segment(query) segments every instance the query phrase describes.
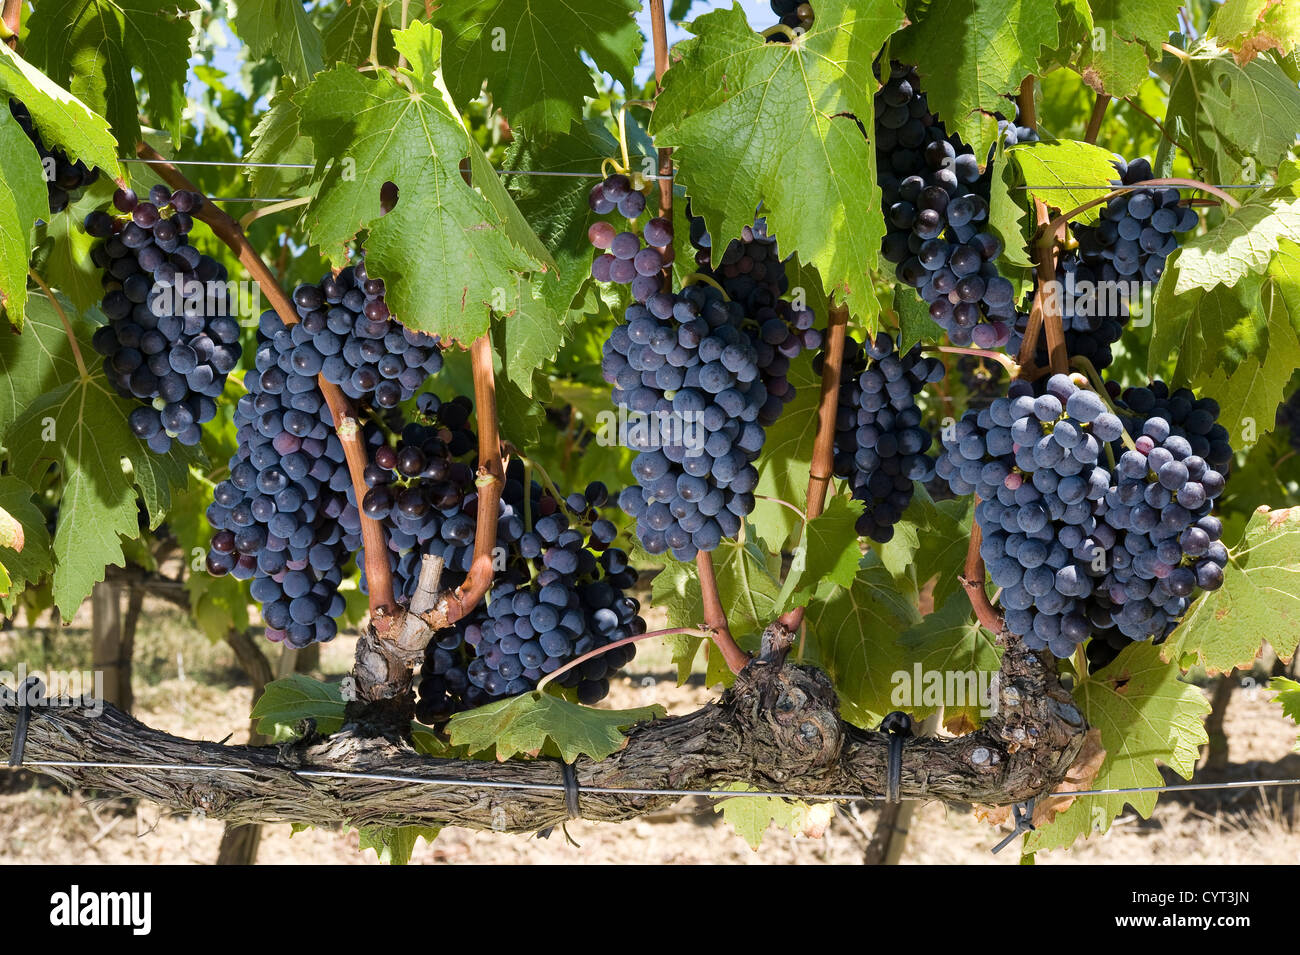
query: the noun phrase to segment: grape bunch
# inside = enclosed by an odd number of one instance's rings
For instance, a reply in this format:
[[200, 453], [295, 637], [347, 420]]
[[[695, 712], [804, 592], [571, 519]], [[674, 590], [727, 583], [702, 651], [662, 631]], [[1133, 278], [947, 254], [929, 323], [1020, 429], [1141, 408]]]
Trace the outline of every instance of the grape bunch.
[[715, 550], [723, 537], [735, 537], [743, 518], [753, 510], [758, 473], [753, 464], [766, 437], [760, 420], [780, 412], [780, 398], [769, 394], [761, 379], [760, 358], [776, 356], [770, 344], [762, 356], [742, 327], [744, 317], [739, 303], [724, 301], [718, 290], [706, 285], [692, 285], [678, 294], [657, 293], [644, 305], [635, 303], [626, 310], [626, 322], [615, 327], [603, 349], [602, 374], [613, 387], [613, 401], [636, 416], [628, 428], [627, 443], [639, 452], [631, 467], [639, 485], [623, 490], [618, 505], [636, 520], [640, 542], [653, 555], [669, 550], [680, 560], [692, 560], [696, 552]]
[[[100, 171], [96, 168], [88, 168], [82, 160], [72, 161], [62, 149], [47, 147], [35, 126], [32, 117], [24, 104], [15, 99], [9, 99], [9, 107], [12, 115], [27, 136], [35, 145], [47, 177], [48, 200], [51, 213], [57, 214], [62, 211], [76, 198], [80, 191], [97, 181]], [[52, 178], [49, 170], [52, 161]]]
[[[1173, 187], [1132, 189], [1107, 201], [1096, 225], [1071, 224], [1072, 244], [1059, 257], [1056, 277], [1062, 292], [1061, 309], [1067, 352], [1087, 359], [1099, 370], [1112, 364], [1112, 345], [1120, 339], [1132, 307], [1141, 304], [1141, 281], [1154, 284], [1161, 277], [1167, 258], [1178, 246], [1177, 234], [1194, 230], [1200, 219], [1193, 208], [1179, 205], [1180, 193]], [[1150, 163], [1144, 159], [1127, 162], [1117, 157], [1113, 163], [1119, 176], [1114, 185], [1130, 186], [1154, 178]], [[1020, 314], [1008, 348], [1019, 350], [1029, 315]], [[1046, 364], [1046, 344], [1040, 343], [1036, 361]]]
[[[379, 428], [371, 424], [365, 432], [371, 460], [363, 476], [368, 489], [362, 501], [362, 514], [384, 524], [397, 603], [406, 605], [415, 592], [422, 556], [436, 554], [444, 559], [443, 588], [460, 585], [472, 563], [477, 501], [473, 467], [462, 459], [476, 447], [476, 438], [467, 426], [473, 403], [462, 395], [444, 403], [432, 392], [423, 392], [417, 399], [418, 420], [402, 424], [395, 446], [388, 443]], [[504, 514], [498, 529], [498, 539], [504, 543], [519, 539], [511, 514]], [[361, 576], [362, 591], [368, 593], [364, 563]]]
[[941, 122], [930, 111], [915, 69], [895, 62], [875, 98], [876, 157], [887, 231], [882, 246], [882, 257], [896, 265], [897, 278], [915, 289], [929, 305], [930, 316], [946, 330], [953, 344], [993, 348], [1007, 345], [1016, 316], [1014, 286], [999, 274], [995, 263], [1004, 246], [988, 228], [988, 184], [971, 149], [947, 134]]
[[[598, 281], [630, 286], [635, 301], [644, 303], [661, 288], [663, 269], [673, 258], [673, 230], [670, 220], [652, 216], [638, 232], [627, 229], [619, 232], [612, 223], [602, 219], [593, 223], [588, 230], [589, 241], [597, 251], [591, 267], [591, 275]], [[615, 173], [594, 186], [589, 196], [589, 206], [598, 214], [605, 214], [616, 210], [632, 224], [645, 210], [645, 195], [633, 188], [627, 176]]]
[[[779, 18], [779, 23], [799, 32], [805, 31], [810, 28], [814, 20], [814, 13], [812, 5], [804, 0], [770, 0], [771, 11]], [[783, 40], [778, 33], [776, 36]]]
[[294, 360], [298, 348], [312, 335], [302, 323], [286, 326], [275, 311], [267, 311], [260, 317], [255, 365], [243, 379], [247, 390], [235, 407], [238, 448], [231, 460], [229, 477], [217, 485], [207, 518], [215, 530], [206, 564], [210, 573], [252, 580], [251, 593], [261, 604], [268, 638], [297, 648], [333, 639], [345, 603], [338, 590], [351, 554], [361, 545], [360, 516], [351, 499], [351, 483], [343, 448], [316, 378], [299, 371]]
[[[457, 711], [531, 690], [543, 676], [591, 650], [646, 631], [638, 601], [624, 593], [635, 584], [637, 576], [623, 551], [611, 546], [617, 534], [614, 525], [597, 514], [608, 501], [608, 490], [598, 481], [560, 501], [532, 481], [527, 489], [529, 508], [524, 508], [524, 469], [520, 461], [511, 462], [502, 499], [503, 514], [533, 515], [532, 527], [515, 536], [506, 570], [498, 575], [485, 603], [438, 637], [427, 651], [419, 688], [417, 718], [426, 723], [441, 722]], [[580, 702], [590, 705], [604, 698], [609, 688], [608, 676], [634, 658], [636, 648], [631, 644], [611, 650], [561, 675], [559, 685], [576, 689]]]
[[443, 360], [437, 337], [407, 328], [392, 318], [384, 296], [384, 280], [369, 276], [362, 260], [336, 274], [326, 274], [317, 285], [300, 285], [293, 293], [294, 306], [310, 336], [294, 352], [293, 361], [299, 373], [310, 376], [319, 374], [342, 390], [349, 398], [387, 409], [411, 398], [429, 376], [441, 371]]
[[[837, 410], [833, 465], [835, 475], [849, 481], [854, 499], [865, 502], [865, 509], [857, 522], [857, 532], [883, 544], [893, 537], [893, 529], [912, 500], [915, 481], [928, 481], [934, 476], [934, 462], [928, 455], [933, 436], [921, 426], [922, 414], [915, 400], [926, 384], [940, 380], [946, 371], [939, 359], [922, 356], [919, 344], [901, 355], [897, 341], [883, 331], [865, 347], [850, 336], [846, 341]], [[818, 355], [813, 368], [821, 375], [824, 353]]]
[[200, 443], [200, 426], [216, 416], [216, 400], [241, 356], [239, 323], [234, 315], [224, 266], [190, 246], [187, 237], [193, 225], [192, 212], [201, 206], [202, 196], [184, 191], [172, 192], [162, 185], [153, 187], [147, 200], [140, 200], [131, 190], [119, 189], [113, 200], [122, 217], [99, 211], [89, 213], [84, 224], [87, 233], [100, 240], [91, 251], [91, 260], [102, 269], [105, 293], [100, 306], [109, 322], [96, 330], [91, 344], [104, 359], [105, 374], [121, 396], [145, 402], [129, 414], [129, 426], [155, 453], [166, 454], [174, 440], [188, 447]]
[[[783, 297], [789, 290], [789, 278], [775, 239], [767, 234], [765, 220], [761, 217], [742, 229], [742, 235], [728, 243], [716, 268], [711, 265], [711, 240], [702, 219], [691, 216], [690, 221], [690, 239], [696, 250], [696, 261], [699, 273], [716, 281], [728, 298], [741, 304], [746, 316], [745, 326], [777, 352], [767, 361], [765, 348], [760, 363], [765, 387], [785, 405], [794, 399], [797, 390], [788, 382], [789, 363], [803, 351], [813, 351], [821, 346], [821, 332], [814, 328], [815, 316], [811, 309], [797, 307]], [[767, 425], [776, 420], [773, 415], [761, 422]]]
[[[975, 518], [982, 534], [980, 553], [1001, 596], [1007, 627], [1030, 646], [1065, 658], [1089, 635], [1110, 643], [1167, 636], [1185, 611], [1195, 590], [1220, 587], [1226, 553], [1218, 539], [1221, 528], [1210, 508], [1222, 489], [1231, 451], [1212, 400], [1195, 398], [1185, 389], [1172, 393], [1161, 383], [1125, 392], [1118, 413], [1079, 376], [1054, 375], [1036, 385], [1019, 379], [984, 411], [969, 411], [943, 439], [944, 450], [935, 467], [956, 494], [977, 494]], [[1129, 434], [1139, 435], [1126, 450]]]

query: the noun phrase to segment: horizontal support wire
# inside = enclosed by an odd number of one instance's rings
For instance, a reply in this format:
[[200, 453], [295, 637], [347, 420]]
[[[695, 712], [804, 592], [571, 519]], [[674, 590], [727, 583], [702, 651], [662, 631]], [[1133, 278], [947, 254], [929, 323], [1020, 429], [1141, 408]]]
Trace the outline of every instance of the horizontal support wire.
[[[555, 792], [564, 793], [566, 788], [563, 784], [419, 777], [395, 774], [359, 773], [336, 770], [289, 770], [292, 775], [307, 778], [347, 779], [449, 787]], [[608, 795], [731, 798], [738, 796], [750, 796], [813, 801], [839, 801], [884, 800], [884, 795], [850, 794], [816, 794], [738, 790], [659, 789], [580, 786], [581, 792]], [[163, 772], [181, 771], [226, 773], [254, 776], [268, 775], [266, 770], [250, 767], [178, 763], [130, 763], [53, 760], [25, 760], [20, 768], [92, 768]], [[1073, 791], [1046, 794], [1037, 798], [1044, 799], [1149, 793], [1243, 789], [1300, 785], [1300, 779], [1269, 779]]]

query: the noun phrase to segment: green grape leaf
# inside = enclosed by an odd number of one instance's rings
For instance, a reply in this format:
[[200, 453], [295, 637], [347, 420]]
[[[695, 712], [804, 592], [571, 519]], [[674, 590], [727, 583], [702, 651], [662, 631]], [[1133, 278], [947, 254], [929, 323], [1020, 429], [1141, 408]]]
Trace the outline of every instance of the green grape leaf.
[[[136, 73], [148, 97], [149, 111], [158, 127], [169, 131], [174, 142], [180, 143], [192, 25], [189, 15], [199, 8], [195, 0], [46, 0], [33, 6], [26, 46], [27, 54], [58, 84], [71, 79], [70, 91], [100, 115], [106, 116], [119, 142], [131, 153], [141, 137]], [[103, 167], [121, 175], [115, 162]]]
[[1300, 198], [1292, 183], [1248, 200], [1238, 209], [1230, 211], [1216, 227], [1183, 243], [1171, 265], [1175, 279], [1168, 295], [1177, 296], [1196, 290], [1209, 291], [1220, 285], [1234, 287], [1250, 275], [1262, 274], [1284, 240], [1300, 244]]
[[[1090, 789], [1121, 789], [1162, 786], [1164, 781], [1155, 763], [1162, 763], [1189, 779], [1199, 757], [1199, 746], [1209, 741], [1202, 722], [1211, 708], [1198, 687], [1181, 681], [1178, 668], [1162, 661], [1161, 648], [1145, 642], [1129, 645], [1111, 664], [1079, 683], [1073, 694], [1089, 725], [1099, 730], [1106, 757]], [[1144, 818], [1150, 817], [1157, 800], [1157, 792], [1080, 797], [1053, 821], [1026, 835], [1023, 846], [1025, 853], [1068, 846], [1078, 838], [1105, 832], [1129, 804]]]
[[1277, 165], [1294, 145], [1296, 129], [1300, 129], [1300, 88], [1270, 57], [1258, 57], [1241, 66], [1230, 55], [1209, 45], [1178, 59], [1171, 78], [1167, 112], [1163, 124], [1187, 153], [1200, 178], [1211, 183], [1250, 183], [1260, 181], [1265, 171]]
[[[776, 615], [777, 578], [780, 568], [779, 558], [769, 556], [753, 544], [724, 539], [712, 556], [721, 604], [732, 632], [737, 636], [760, 633]], [[669, 627], [702, 627], [705, 618], [697, 571], [693, 563], [678, 562], [664, 554], [651, 559], [664, 567], [653, 581], [651, 603], [666, 612]]]
[[[757, 852], [765, 832], [773, 825], [786, 830], [795, 836], [806, 833], [820, 834], [829, 822], [833, 811], [829, 803], [811, 805], [777, 797], [741, 795], [717, 801], [713, 809]], [[721, 787], [720, 791], [746, 792], [752, 788], [742, 782]]]
[[1251, 517], [1238, 544], [1230, 550], [1222, 588], [1200, 595], [1166, 642], [1159, 647], [1169, 661], [1195, 655], [1209, 672], [1227, 672], [1236, 666], [1250, 666], [1265, 639], [1283, 659], [1292, 656], [1300, 642], [1300, 595], [1296, 594], [1295, 581], [1300, 574], [1300, 508], [1276, 510], [1260, 507]]
[[[1269, 689], [1277, 694], [1272, 700], [1281, 706], [1284, 714], [1296, 724], [1300, 724], [1300, 682], [1283, 677], [1274, 677], [1269, 685]], [[1300, 739], [1297, 739], [1296, 751], [1300, 751]]]
[[973, 147], [976, 156], [985, 157], [996, 138], [995, 112], [1011, 116], [1015, 107], [1005, 98], [1016, 93], [1024, 77], [1036, 72], [1040, 47], [1052, 48], [1057, 43], [1059, 19], [1054, 4], [1031, 0], [934, 0], [919, 17], [908, 13], [913, 22], [891, 41], [890, 56], [917, 67], [931, 110], [939, 116], [950, 134], [955, 133]]
[[[21, 374], [0, 374], [0, 443], [22, 412], [40, 396], [77, 379], [79, 374], [72, 352], [72, 347], [57, 314], [43, 295], [37, 295], [28, 303], [26, 324], [22, 335], [0, 334], [0, 367], [23, 370]], [[84, 337], [78, 342], [84, 356], [89, 355], [94, 360], [95, 354]]]
[[296, 738], [299, 734], [297, 724], [306, 719], [314, 719], [316, 732], [321, 735], [328, 735], [337, 731], [343, 724], [346, 704], [340, 684], [323, 682], [295, 673], [267, 684], [252, 710], [251, 718], [257, 721], [257, 732], [279, 742]]
[[824, 668], [832, 679], [841, 703], [841, 713], [846, 720], [864, 728], [873, 727], [892, 709], [893, 675], [902, 669], [903, 651], [898, 641], [901, 633], [921, 619], [913, 603], [914, 595], [906, 593], [877, 561], [861, 570], [852, 588], [835, 590], [827, 599], [817, 599], [806, 612], [809, 651], [807, 655]]
[[433, 21], [446, 35], [446, 70], [453, 97], [464, 103], [478, 96], [485, 81], [493, 102], [505, 112], [512, 126], [525, 128], [530, 139], [567, 131], [574, 120], [581, 118], [586, 98], [598, 96], [584, 53], [603, 71], [628, 88], [633, 84], [632, 72], [640, 60], [644, 41], [633, 18], [639, 6], [634, 0], [533, 0], [525, 5], [502, 0], [486, 0], [467, 6], [446, 5], [434, 12]]
[[815, 25], [792, 43], [768, 43], [751, 28], [739, 5], [705, 14], [690, 26], [696, 36], [675, 46], [676, 61], [665, 76], [650, 128], [658, 145], [674, 147], [679, 179], [692, 199], [692, 212], [703, 217], [712, 236], [715, 259], [726, 247], [725, 237], [736, 236], [754, 220], [756, 207], [762, 202], [769, 230], [786, 254], [798, 250], [801, 260], [817, 268], [828, 288], [861, 317], [874, 317], [879, 310], [871, 280], [884, 227], [872, 145], [854, 117], [870, 125], [875, 85], [870, 67], [885, 38], [901, 23], [901, 11], [890, 3], [855, 0], [819, 0]]
[[0, 563], [0, 599], [5, 599], [9, 598], [12, 585], [12, 581], [9, 572], [2, 562]]
[[918, 296], [914, 290], [899, 283], [894, 288], [893, 306], [898, 315], [898, 322], [900, 330], [900, 351], [905, 351], [915, 344], [922, 342], [936, 344], [944, 340], [944, 331], [930, 316], [927, 304]]
[[[1074, 141], [1060, 141], [1053, 143], [1038, 142], [1020, 145], [1006, 151], [1006, 156], [1020, 168], [1020, 181], [1027, 184], [1027, 192], [1058, 212], [1070, 211], [1101, 195], [1095, 187], [1118, 178], [1111, 153], [1093, 144]], [[1103, 206], [1094, 206], [1075, 215], [1072, 221], [1088, 224], [1096, 222]]]
[[905, 631], [900, 640], [904, 651], [903, 664], [892, 700], [895, 709], [904, 709], [915, 718], [923, 718], [943, 708], [945, 722], [960, 720], [978, 727], [998, 703], [992, 688], [992, 676], [1000, 669], [1001, 653], [994, 637], [974, 619], [969, 599], [959, 590], [939, 608]]
[[431, 845], [440, 832], [442, 827], [432, 826], [407, 826], [395, 827], [365, 826], [358, 829], [359, 851], [374, 850], [380, 864], [401, 865], [408, 864], [419, 839], [423, 838], [427, 844]]
[[[535, 273], [528, 288], [521, 289], [518, 298], [521, 309], [497, 322], [505, 375], [531, 396], [533, 373], [556, 355], [568, 337], [570, 324], [581, 320], [582, 312], [572, 307], [589, 278], [592, 251], [586, 232], [592, 214], [587, 200], [591, 181], [574, 176], [505, 176], [518, 209], [551, 254], [559, 273]], [[507, 154], [503, 168], [528, 170], [542, 168], [558, 172], [589, 172], [600, 167], [602, 159], [618, 149], [611, 136], [595, 123], [585, 126], [576, 123], [568, 130], [549, 139], [542, 148], [534, 139], [517, 139]]]
[[252, 145], [245, 158], [250, 163], [275, 165], [250, 166], [246, 171], [250, 189], [255, 195], [270, 196], [285, 195], [299, 191], [311, 181], [311, 169], [278, 168], [279, 164], [312, 164], [314, 157], [312, 138], [302, 135], [300, 111], [294, 103], [291, 92], [281, 89], [271, 100], [270, 108], [262, 115], [252, 133]]
[[791, 362], [787, 378], [796, 391], [795, 398], [784, 407], [778, 420], [767, 429], [765, 443], [755, 464], [759, 474], [755, 508], [749, 519], [761, 540], [772, 550], [781, 549], [802, 526], [802, 515], [779, 501], [801, 508], [806, 500], [813, 446], [816, 434], [820, 378], [813, 370], [813, 356], [805, 352]]
[[479, 753], [495, 747], [496, 758], [502, 762], [516, 755], [539, 753], [549, 741], [557, 748], [564, 761], [572, 763], [582, 754], [599, 761], [622, 749], [628, 743], [624, 732], [635, 724], [666, 716], [666, 710], [658, 705], [626, 710], [608, 710], [582, 706], [543, 692], [531, 692], [456, 714], [446, 725], [452, 744], [466, 747], [470, 753]]
[[1118, 97], [1132, 96], [1147, 77], [1152, 62], [1160, 59], [1161, 44], [1167, 41], [1171, 29], [1175, 27], [1180, 0], [1127, 0], [1123, 4], [1111, 0], [1090, 0], [1091, 22], [1086, 23], [1079, 17], [1075, 21], [1086, 30], [1079, 38], [1081, 46], [1077, 64], [1083, 79], [1096, 91]]
[[14, 329], [21, 330], [25, 319], [29, 261], [32, 249], [32, 230], [37, 218], [47, 218], [49, 214], [46, 185], [36, 148], [7, 109], [0, 103], [0, 166], [6, 173], [0, 180], [0, 305]]
[[843, 588], [851, 587], [855, 580], [862, 557], [856, 523], [863, 510], [863, 504], [844, 495], [835, 495], [828, 499], [823, 513], [806, 524], [799, 545], [795, 548], [790, 568], [778, 599], [778, 610], [782, 612], [807, 603], [825, 581]]
[[[40, 296], [29, 302], [29, 326], [20, 340], [31, 336], [36, 342], [14, 347], [11, 336], [0, 337], [0, 358], [7, 367], [20, 367], [8, 361], [11, 354], [34, 355], [33, 376], [42, 382], [42, 390], [28, 398], [16, 417], [9, 421], [4, 440], [9, 449], [11, 473], [35, 487], [42, 483], [51, 465], [58, 465], [61, 499], [53, 549], [56, 560], [52, 594], [59, 609], [69, 617], [112, 563], [123, 563], [122, 540], [141, 536], [137, 497], [142, 498], [154, 527], [170, 508], [172, 491], [185, 485], [190, 452], [175, 444], [167, 455], [153, 454], [130, 430], [126, 417], [137, 404], [118, 397], [97, 369], [83, 374], [65, 361], [45, 361], [68, 345], [61, 322], [47, 298]], [[78, 344], [83, 356], [95, 357], [87, 339], [79, 335]], [[5, 424], [5, 395], [0, 394], [0, 425]], [[63, 310], [78, 318], [68, 302], [62, 302]], [[13, 377], [7, 376], [14, 395]]]
[[999, 141], [993, 161], [994, 171], [990, 181], [989, 226], [1005, 246], [998, 263], [1003, 267], [1003, 274], [1009, 276], [1013, 272], [1022, 274], [1034, 268], [1028, 253], [1028, 213], [1024, 195], [1025, 180], [1017, 163], [1007, 161], [1008, 151], [1003, 143]]
[[394, 11], [400, 13], [400, 6], [381, 0], [353, 0], [341, 6], [323, 29], [324, 58], [328, 65], [342, 64], [361, 67], [370, 57], [372, 42], [376, 45], [377, 58], [380, 63], [388, 65], [396, 62], [396, 55], [392, 40], [391, 30], [400, 25], [393, 18]]
[[966, 498], [934, 502], [923, 485], [916, 484], [912, 502], [895, 528], [894, 538], [877, 548], [882, 564], [897, 579], [911, 579], [915, 587], [922, 588], [933, 579], [932, 597], [936, 606], [943, 604], [949, 596], [961, 589], [960, 579], [967, 550], [973, 509], [971, 500]]
[[[48, 146], [58, 147], [74, 159], [80, 159], [90, 167], [98, 167], [116, 178], [124, 174], [117, 157], [117, 146], [105, 120], [79, 99], [55, 83], [5, 45], [0, 50], [0, 91], [22, 102], [31, 114], [34, 126]], [[4, 165], [7, 171], [13, 168], [7, 161]]]
[[53, 568], [49, 537], [44, 514], [32, 501], [33, 489], [13, 476], [0, 476], [0, 562], [7, 570], [7, 580], [1, 595], [9, 596], [12, 588], [21, 589], [26, 585], [38, 581]]
[[233, 25], [240, 38], [246, 43], [252, 56], [260, 59], [271, 52], [285, 73], [302, 86], [324, 67], [322, 37], [300, 0], [237, 0], [233, 17]]
[[1203, 368], [1192, 379], [1189, 386], [1199, 394], [1213, 395], [1220, 403], [1220, 421], [1232, 431], [1258, 436], [1274, 427], [1276, 410], [1282, 402], [1292, 373], [1300, 366], [1300, 246], [1283, 240], [1262, 281], [1252, 278], [1233, 291], [1237, 297], [1218, 295], [1222, 288], [1210, 293], [1210, 297], [1239, 301], [1245, 297], [1250, 309], [1227, 333], [1219, 348], [1205, 357], [1216, 362], [1210, 369]]
[[[435, 29], [419, 21], [393, 35], [397, 46], [411, 65], [397, 74], [364, 75], [349, 67], [323, 72], [295, 97], [304, 131], [314, 140], [317, 158], [316, 195], [305, 216], [309, 237], [335, 266], [347, 263], [346, 244], [367, 228], [367, 262], [371, 272], [385, 278], [388, 302], [397, 316], [409, 326], [467, 344], [488, 331], [490, 311], [508, 313], [518, 306], [518, 274], [555, 269], [549, 255], [524, 220], [480, 149], [471, 138], [440, 80], [441, 36]], [[396, 206], [385, 215], [380, 202], [383, 183], [394, 182], [400, 191]], [[319, 157], [340, 157], [327, 166]], [[463, 160], [472, 186], [461, 175]]]
[[1246, 62], [1265, 50], [1272, 49], [1285, 56], [1300, 46], [1300, 9], [1296, 5], [1275, 0], [1225, 0], [1214, 11], [1209, 24], [1208, 34], [1232, 51], [1239, 62]]

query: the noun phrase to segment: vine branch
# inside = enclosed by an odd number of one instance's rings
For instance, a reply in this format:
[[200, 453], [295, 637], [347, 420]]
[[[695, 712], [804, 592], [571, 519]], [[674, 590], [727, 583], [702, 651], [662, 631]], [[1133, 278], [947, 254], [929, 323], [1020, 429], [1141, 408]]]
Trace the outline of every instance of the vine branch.
[[[837, 304], [829, 308], [827, 332], [823, 353], [823, 366], [817, 416], [817, 425], [811, 462], [806, 503], [806, 520], [810, 522], [822, 513], [833, 473], [835, 427], [849, 314], [847, 305]], [[802, 625], [806, 607], [800, 606], [791, 609], [778, 619], [777, 624], [792, 635]]]
[[[296, 324], [299, 320], [293, 303], [261, 256], [248, 240], [238, 223], [206, 196], [195, 216], [209, 225], [215, 235], [232, 250], [286, 325]], [[385, 633], [393, 619], [395, 604], [385, 535], [382, 525], [360, 512], [372, 623], [380, 633]], [[362, 430], [350, 402], [337, 387], [320, 376], [318, 380], [323, 396], [332, 414], [337, 434], [343, 447], [359, 511], [367, 489], [364, 479], [364, 470], [368, 461]], [[137, 144], [137, 154], [174, 190], [201, 192], [173, 165], [145, 142]]]
[[19, 32], [21, 27], [21, 20], [22, 0], [3, 0], [3, 7], [0, 13], [0, 21], [3, 25], [5, 35], [2, 39], [13, 49], [17, 49]]
[[1084, 141], [1091, 144], [1095, 144], [1099, 135], [1101, 126], [1108, 106], [1111, 100], [1111, 95], [1102, 93], [1097, 96], [1085, 133]]

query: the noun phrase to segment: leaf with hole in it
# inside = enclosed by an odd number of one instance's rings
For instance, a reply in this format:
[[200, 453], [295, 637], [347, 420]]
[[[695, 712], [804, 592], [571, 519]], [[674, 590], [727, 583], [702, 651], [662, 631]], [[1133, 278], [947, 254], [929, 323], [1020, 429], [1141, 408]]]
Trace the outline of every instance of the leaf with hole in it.
[[[728, 239], [753, 223], [758, 204], [785, 255], [798, 250], [801, 260], [817, 268], [827, 288], [864, 320], [873, 320], [879, 309], [871, 281], [884, 228], [870, 131], [875, 85], [871, 65], [885, 39], [901, 23], [902, 11], [891, 3], [860, 0], [819, 0], [814, 26], [790, 43], [769, 43], [751, 27], [739, 5], [704, 14], [690, 25], [696, 36], [674, 47], [675, 62], [665, 75], [650, 127], [658, 145], [673, 147], [679, 181], [691, 197], [693, 214], [703, 217], [713, 240], [713, 256], [721, 256]], [[857, 121], [868, 124], [867, 136]]]
[[930, 109], [940, 117], [949, 133], [960, 136], [982, 161], [997, 137], [993, 113], [1014, 114], [1014, 105], [1006, 98], [1015, 94], [1025, 76], [1036, 72], [1040, 47], [1052, 47], [1058, 39], [1058, 16], [1054, 4], [1031, 0], [937, 0], [918, 12], [909, 9], [910, 25], [890, 41], [890, 57], [917, 66]]
[[418, 840], [422, 838], [431, 846], [443, 827], [433, 826], [402, 826], [398, 827], [364, 826], [358, 829], [359, 844], [358, 848], [362, 851], [370, 849], [375, 851], [377, 859], [381, 864], [396, 865], [408, 865]]
[[1230, 550], [1222, 588], [1201, 595], [1160, 649], [1170, 661], [1194, 654], [1210, 672], [1227, 672], [1235, 666], [1250, 666], [1265, 639], [1282, 658], [1291, 657], [1300, 642], [1300, 598], [1294, 583], [1300, 576], [1300, 508], [1276, 510], [1261, 507], [1253, 514], [1239, 543]]
[[[44, 0], [34, 5], [25, 42], [26, 53], [56, 82], [71, 80], [69, 90], [109, 120], [119, 142], [129, 149], [141, 140], [139, 83], [147, 93], [147, 106], [156, 126], [167, 130], [178, 143], [185, 104], [185, 85], [192, 29], [190, 16], [199, 6], [192, 0]], [[102, 166], [118, 175], [115, 158], [111, 165]]]
[[[1023, 144], [1007, 150], [1006, 156], [1019, 167], [1021, 180], [1027, 184], [1028, 193], [1057, 212], [1067, 212], [1102, 195], [1095, 187], [1119, 179], [1113, 163], [1113, 155], [1099, 146], [1078, 141], [1060, 141], [1055, 143], [1042, 142]], [[1103, 206], [1097, 205], [1078, 213], [1071, 220], [1082, 224], [1096, 223]]]
[[316, 733], [323, 735], [334, 733], [343, 725], [345, 705], [341, 684], [320, 682], [302, 674], [294, 674], [268, 683], [253, 709], [250, 717], [258, 721], [258, 732], [279, 742], [298, 737], [298, 724], [305, 719], [315, 720]]
[[[1148, 643], [1135, 643], [1124, 649], [1111, 664], [1078, 683], [1073, 696], [1089, 726], [1099, 729], [1106, 757], [1090, 788], [1102, 790], [1159, 787], [1165, 782], [1156, 765], [1161, 762], [1183, 777], [1190, 778], [1199, 757], [1199, 746], [1209, 741], [1202, 723], [1210, 708], [1200, 688], [1180, 680], [1180, 669], [1161, 660], [1161, 648]], [[1077, 797], [1069, 809], [1024, 838], [1025, 852], [1070, 846], [1076, 839], [1104, 833], [1129, 804], [1144, 818], [1150, 817], [1158, 797], [1155, 792]]]
[[[417, 21], [393, 38], [410, 65], [394, 74], [365, 75], [349, 67], [325, 71], [293, 97], [304, 132], [312, 138], [317, 158], [316, 193], [304, 216], [310, 238], [336, 266], [347, 262], [347, 244], [365, 229], [368, 271], [385, 279], [388, 301], [396, 316], [408, 326], [467, 344], [488, 331], [490, 312], [509, 313], [518, 307], [520, 274], [555, 270], [554, 262], [512, 201], [486, 157], [470, 135], [440, 79], [441, 36], [434, 28]], [[399, 187], [397, 203], [385, 214], [380, 193], [388, 181]], [[319, 157], [338, 157], [327, 163]]]
[[442, 30], [446, 39], [446, 72], [453, 96], [464, 103], [480, 95], [483, 85], [514, 128], [526, 130], [527, 138], [536, 139], [567, 131], [571, 122], [581, 118], [586, 100], [598, 95], [586, 57], [629, 89], [633, 85], [632, 71], [640, 61], [644, 42], [634, 17], [639, 5], [633, 0], [531, 0], [527, 4], [506, 0], [479, 0], [470, 5], [444, 5], [433, 12], [433, 23]]
[[1163, 127], [1170, 130], [1204, 180], [1215, 184], [1255, 183], [1261, 181], [1269, 170], [1284, 160], [1295, 143], [1296, 130], [1300, 128], [1300, 88], [1271, 57], [1258, 57], [1243, 66], [1235, 62], [1231, 55], [1210, 45], [1175, 59]]
[[543, 692], [531, 692], [456, 714], [446, 725], [452, 744], [466, 747], [469, 752], [476, 753], [495, 747], [497, 759], [503, 761], [519, 754], [538, 754], [548, 743], [553, 744], [565, 762], [573, 763], [581, 754], [598, 761], [622, 749], [628, 743], [624, 731], [638, 723], [664, 717], [666, 710], [658, 705], [626, 710], [605, 710], [575, 704]]

